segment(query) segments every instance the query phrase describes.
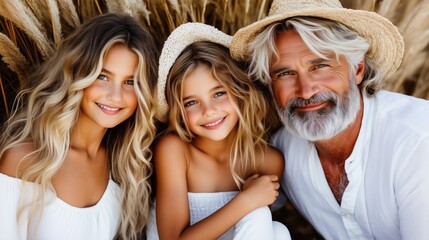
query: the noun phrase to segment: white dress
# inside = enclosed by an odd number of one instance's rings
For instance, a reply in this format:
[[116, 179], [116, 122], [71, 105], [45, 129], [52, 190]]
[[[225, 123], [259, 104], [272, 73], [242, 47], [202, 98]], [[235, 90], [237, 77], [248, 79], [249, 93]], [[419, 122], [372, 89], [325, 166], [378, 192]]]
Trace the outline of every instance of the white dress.
[[188, 197], [190, 213], [190, 224], [192, 225], [211, 215], [216, 211], [228, 203], [231, 199], [235, 197], [238, 193], [237, 191], [233, 191], [229, 192], [221, 192], [201, 193], [197, 193], [189, 192]]
[[[245, 216], [234, 226], [222, 235], [219, 239], [224, 240], [240, 239], [247, 240], [256, 239], [273, 240], [271, 239], [282, 240], [290, 240], [289, 232], [285, 226], [278, 222], [272, 221], [270, 209], [266, 206], [255, 210]], [[238, 194], [237, 190], [229, 192], [194, 193], [188, 191], [188, 198], [190, 214], [190, 225], [192, 225], [211, 215], [226, 204]], [[148, 240], [159, 240], [156, 223], [156, 217], [155, 206], [150, 211], [149, 220], [146, 233]]]
[[30, 229], [27, 229], [28, 225], [28, 211], [25, 211], [23, 216], [18, 224], [16, 218], [21, 190], [21, 185], [25, 185], [25, 194], [24, 201], [28, 203], [31, 195], [39, 185], [23, 181], [0, 173], [0, 239], [41, 239], [45, 240], [56, 239], [114, 239], [119, 225], [121, 208], [120, 203], [121, 191], [118, 185], [110, 179], [108, 185], [100, 200], [93, 206], [85, 208], [79, 208], [70, 205], [55, 196], [53, 192], [47, 195], [44, 210], [36, 229], [34, 229], [37, 222], [34, 218], [31, 222]]
[[[239, 193], [236, 191], [232, 191], [230, 192], [220, 192], [202, 193], [198, 193], [188, 192], [188, 198], [190, 214], [190, 226], [201, 220], [212, 214], [226, 204]], [[148, 240], [155, 240], [159, 239], [157, 230], [156, 221], [155, 206], [150, 211], [149, 220], [146, 231]], [[233, 230], [232, 228], [219, 239], [227, 239], [223, 237], [230, 234]]]

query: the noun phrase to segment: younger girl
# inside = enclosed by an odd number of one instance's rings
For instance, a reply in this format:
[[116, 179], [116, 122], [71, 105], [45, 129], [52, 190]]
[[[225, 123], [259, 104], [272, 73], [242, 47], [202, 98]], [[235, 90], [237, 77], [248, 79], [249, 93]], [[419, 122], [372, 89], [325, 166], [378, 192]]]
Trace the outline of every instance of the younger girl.
[[123, 239], [136, 239], [147, 222], [150, 187], [147, 180], [151, 172], [150, 162], [151, 154], [149, 147], [154, 137], [155, 127], [153, 123], [154, 101], [150, 93], [155, 86], [157, 52], [152, 38], [131, 16], [109, 14], [96, 17], [81, 26], [62, 43], [55, 55], [44, 63], [28, 81], [34, 85], [21, 93], [19, 100], [21, 110], [17, 110], [7, 123], [1, 136], [0, 155], [0, 236], [5, 239], [112, 239], [117, 236]]
[[156, 213], [152, 212], [147, 234], [149, 240], [160, 238], [169, 240], [180, 239], [289, 239], [289, 233], [282, 224], [272, 222], [270, 211], [267, 206], [275, 200], [278, 194], [278, 180], [282, 172], [284, 162], [280, 153], [269, 147], [263, 137], [265, 132], [263, 121], [266, 114], [266, 106], [261, 92], [257, 90], [249, 78], [230, 57], [228, 48], [231, 38], [213, 27], [199, 23], [187, 23], [174, 30], [165, 43], [160, 57], [158, 87], [159, 118], [164, 119], [168, 117], [168, 134], [160, 138], [155, 149], [156, 191]]

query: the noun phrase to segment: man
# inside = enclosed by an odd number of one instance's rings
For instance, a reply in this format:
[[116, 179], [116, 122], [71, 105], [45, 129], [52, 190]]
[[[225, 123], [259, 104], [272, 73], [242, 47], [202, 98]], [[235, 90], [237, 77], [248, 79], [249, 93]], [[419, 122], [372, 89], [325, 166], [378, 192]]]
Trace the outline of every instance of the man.
[[327, 239], [429, 239], [429, 101], [381, 90], [382, 80], [395, 72], [401, 62], [403, 54], [403, 40], [396, 27], [386, 19], [376, 13], [343, 8], [338, 0], [274, 0], [268, 17], [239, 30], [234, 36], [231, 48], [233, 57], [240, 60], [250, 59], [251, 74], [268, 85], [275, 100], [280, 118], [284, 126], [273, 136], [272, 144], [283, 152], [286, 161], [282, 189], [304, 217]]

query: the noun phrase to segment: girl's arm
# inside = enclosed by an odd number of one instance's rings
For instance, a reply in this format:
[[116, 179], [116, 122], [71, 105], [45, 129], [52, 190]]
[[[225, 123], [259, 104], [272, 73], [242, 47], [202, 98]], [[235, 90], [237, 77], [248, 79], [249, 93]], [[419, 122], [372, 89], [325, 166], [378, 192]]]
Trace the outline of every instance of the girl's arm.
[[278, 179], [281, 179], [283, 172], [285, 168], [285, 163], [283, 155], [280, 151], [275, 148], [271, 147], [270, 147], [268, 151], [265, 154], [264, 161], [259, 172], [260, 175], [274, 175], [278, 176]]
[[252, 179], [246, 182], [245, 189], [223, 207], [205, 219], [189, 227], [190, 218], [189, 213], [187, 182], [186, 178], [187, 164], [186, 153], [187, 155], [187, 144], [182, 142], [180, 138], [174, 135], [169, 135], [159, 140], [155, 152], [155, 167], [157, 183], [156, 198], [156, 209], [158, 233], [161, 240], [188, 239], [215, 239], [219, 237], [230, 228], [244, 216], [248, 213], [255, 209], [272, 203], [277, 195], [278, 183], [277, 184], [278, 176], [268, 175]]

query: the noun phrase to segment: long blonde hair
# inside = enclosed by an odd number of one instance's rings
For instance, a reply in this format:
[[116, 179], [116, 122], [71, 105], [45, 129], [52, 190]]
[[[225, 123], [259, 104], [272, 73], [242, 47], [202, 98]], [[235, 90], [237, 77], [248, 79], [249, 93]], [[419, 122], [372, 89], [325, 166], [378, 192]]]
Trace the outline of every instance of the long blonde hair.
[[187, 76], [201, 64], [209, 66], [213, 77], [218, 80], [221, 85], [226, 88], [230, 98], [235, 97], [238, 99], [236, 104], [232, 102], [238, 114], [239, 118], [237, 129], [230, 152], [230, 161], [232, 177], [240, 189], [245, 178], [250, 174], [256, 173], [262, 164], [264, 158], [264, 154], [267, 149], [267, 143], [265, 139], [265, 130], [264, 118], [267, 112], [267, 105], [263, 95], [243, 70], [242, 66], [231, 58], [227, 48], [218, 44], [210, 42], [196, 42], [186, 48], [177, 59], [171, 69], [167, 79], [166, 92], [166, 97], [169, 108], [168, 119], [169, 117], [169, 126], [168, 131], [177, 133], [184, 141], [192, 142], [194, 136], [186, 124], [186, 114], [182, 103], [183, 81]]
[[83, 24], [65, 39], [55, 54], [36, 70], [29, 80], [30, 85], [19, 94], [13, 114], [7, 122], [0, 140], [0, 157], [8, 150], [26, 142], [31, 142], [34, 146], [34, 151], [29, 155], [38, 161], [31, 161], [19, 175], [22, 180], [37, 183], [42, 187], [30, 205], [21, 207], [18, 219], [25, 207], [30, 207], [32, 215], [37, 209], [43, 209], [45, 199], [44, 193], [49, 189], [53, 191], [52, 178], [63, 163], [70, 146], [70, 134], [80, 114], [80, 102], [85, 88], [92, 84], [100, 73], [106, 53], [114, 44], [123, 44], [137, 54], [139, 61], [135, 76], [137, 82], [134, 86], [138, 101], [137, 110], [130, 118], [106, 132], [103, 142], [107, 150], [111, 168], [111, 177], [120, 187], [124, 193], [122, 199], [121, 223], [118, 236], [125, 239], [136, 239], [147, 223], [148, 216], [150, 189], [148, 179], [152, 172], [151, 163], [152, 152], [149, 148], [155, 136], [154, 116], [155, 112], [155, 102], [151, 93], [156, 84], [158, 51], [150, 34], [130, 16], [119, 14], [108, 14], [98, 16]]

